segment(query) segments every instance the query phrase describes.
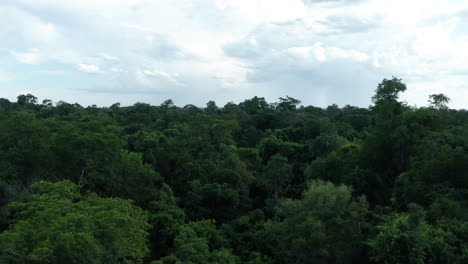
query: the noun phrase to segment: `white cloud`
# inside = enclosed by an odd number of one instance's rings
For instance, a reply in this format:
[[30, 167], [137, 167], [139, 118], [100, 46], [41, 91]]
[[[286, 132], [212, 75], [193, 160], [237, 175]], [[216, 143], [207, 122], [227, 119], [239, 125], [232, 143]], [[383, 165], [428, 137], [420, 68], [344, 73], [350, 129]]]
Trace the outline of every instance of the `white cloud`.
[[347, 59], [355, 61], [362, 62], [366, 61], [370, 58], [368, 55], [362, 52], [354, 50], [348, 50], [336, 47], [332, 47], [324, 48], [321, 43], [317, 43], [312, 46], [296, 47], [287, 48], [286, 52], [295, 56], [299, 59], [308, 60], [314, 60], [319, 62], [323, 62], [331, 60]]
[[38, 70], [35, 72], [51, 75], [61, 75], [65, 74], [65, 71], [57, 70]]
[[77, 70], [82, 72], [96, 74], [100, 73], [100, 70], [98, 66], [90, 64], [86, 64], [82, 63], [77, 65]]
[[[142, 78], [147, 77], [153, 78], [151, 77], [161, 78], [177, 86], [185, 86], [185, 85], [177, 80], [177, 79], [179, 76], [179, 74], [177, 73], [168, 73], [163, 71], [153, 70], [147, 70], [149, 69], [141, 71], [141, 73], [145, 76]], [[148, 80], [149, 79], [144, 80], [147, 82]]]
[[287, 21], [303, 17], [306, 13], [306, 8], [300, 0], [290, 0], [286, 1], [282, 0], [215, 0], [214, 5], [216, 8], [225, 12], [228, 10], [235, 16], [248, 21], [251, 23], [259, 23], [267, 21]]
[[124, 70], [120, 68], [112, 67], [114, 68], [109, 69], [113, 72], [118, 72], [116, 73], [124, 72]]
[[4, 6], [0, 2], [0, 17], [2, 17], [2, 22], [0, 26], [0, 36], [2, 39], [1, 45], [8, 48], [20, 48], [34, 46], [51, 44], [59, 38], [59, 31], [56, 25], [53, 24], [16, 7], [8, 5]]
[[107, 53], [101, 53], [100, 52], [99, 57], [106, 61], [111, 62], [118, 62], [121, 60], [118, 57], [106, 54]]
[[[466, 88], [463, 84], [468, 82], [468, 48], [468, 19], [463, 10], [468, 10], [468, 2], [439, 0], [397, 0], [391, 1], [369, 0], [183, 0], [160, 1], [140, 0], [84, 0], [80, 1], [30, 0], [5, 0], [0, 2], [0, 52], [5, 51], [20, 64], [24, 63], [48, 69], [47, 63], [76, 68], [79, 72], [104, 74], [99, 78], [75, 76], [73, 71], [67, 72], [67, 77], [85, 80], [81, 85], [91, 91], [124, 93], [121, 101], [127, 100], [132, 92], [140, 94], [162, 93], [182, 102], [202, 105], [208, 100], [217, 100], [219, 105], [227, 101], [244, 99], [250, 96], [257, 95], [273, 99], [286, 94], [298, 96], [305, 104], [314, 103], [320, 104], [345, 103], [367, 106], [378, 82], [393, 75], [403, 77], [408, 83], [407, 101], [411, 104], [425, 105], [429, 93], [440, 90], [452, 98], [452, 107], [466, 107]], [[100, 97], [101, 103], [95, 97], [76, 92], [77, 100], [84, 103], [109, 104], [117, 97]], [[22, 71], [29, 65], [22, 65], [12, 74], [23, 77]], [[66, 87], [76, 85], [71, 81], [62, 85]], [[31, 85], [37, 83], [31, 79]]]
[[22, 63], [31, 64], [35, 64], [39, 62], [41, 58], [39, 51], [40, 50], [36, 48], [32, 48], [25, 52], [21, 52], [11, 51], [11, 53], [15, 58], [18, 61]]

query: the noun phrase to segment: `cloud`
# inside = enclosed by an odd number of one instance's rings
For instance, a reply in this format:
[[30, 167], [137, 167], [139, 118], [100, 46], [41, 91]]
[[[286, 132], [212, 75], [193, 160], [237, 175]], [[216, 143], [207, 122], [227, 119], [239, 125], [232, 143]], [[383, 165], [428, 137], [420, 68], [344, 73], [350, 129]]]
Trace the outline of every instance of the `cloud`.
[[97, 74], [101, 73], [99, 67], [95, 65], [89, 64], [87, 64], [81, 63], [77, 65], [77, 69], [78, 71], [93, 74]]
[[38, 70], [35, 72], [51, 75], [61, 75], [65, 74], [65, 71], [57, 70]]
[[378, 28], [381, 22], [378, 18], [364, 18], [354, 17], [347, 15], [335, 15], [327, 17], [324, 21], [319, 22], [325, 27], [329, 29], [327, 33], [340, 34], [338, 33], [346, 34], [366, 32]]
[[39, 62], [41, 58], [39, 51], [40, 50], [36, 48], [32, 48], [25, 52], [21, 52], [11, 51], [11, 53], [16, 59], [18, 61], [22, 63], [29, 64], [35, 64]]
[[179, 74], [175, 73], [169, 73], [162, 71], [155, 70], [151, 70], [147, 69], [140, 72], [138, 72], [141, 82], [146, 83], [150, 80], [147, 79], [152, 79], [154, 78], [166, 80], [168, 82], [177, 86], [184, 86], [186, 85], [182, 83], [177, 80], [179, 76]]
[[371, 92], [380, 78], [385, 76], [381, 70], [373, 66], [370, 56], [360, 51], [335, 47], [327, 47], [320, 43], [316, 43], [310, 46], [292, 47], [274, 51], [261, 59], [250, 61], [248, 67], [247, 80], [252, 83], [259, 84], [274, 88], [275, 98], [285, 94], [294, 95], [301, 98], [305, 98], [321, 106], [325, 106], [332, 100], [336, 103], [343, 105], [350, 101], [365, 105], [369, 98], [361, 96]]
[[120, 60], [118, 57], [106, 54], [107, 53], [101, 53], [100, 52], [99, 57], [106, 61], [113, 63], [117, 63], [121, 61]]
[[252, 36], [242, 40], [230, 43], [229, 43], [222, 48], [227, 55], [240, 58], [255, 58], [261, 56], [262, 53], [258, 43], [256, 39]]
[[[372, 3], [363, 3], [359, 6], [337, 7], [324, 12], [323, 16], [318, 15], [315, 19], [309, 17], [282, 23], [267, 23], [259, 25], [243, 37], [227, 43], [224, 47], [225, 55], [238, 59], [248, 71], [247, 78], [248, 82], [268, 87], [277, 94], [284, 91], [304, 96], [305, 91], [319, 94], [322, 101], [343, 103], [351, 101], [365, 106], [378, 82], [393, 75], [403, 77], [408, 83], [407, 97], [414, 102], [425, 103], [422, 80], [436, 82], [440, 88], [447, 86], [442, 92], [452, 96], [464, 88], [457, 82], [447, 80], [448, 69], [467, 69], [463, 61], [468, 58], [466, 49], [461, 48], [465, 42], [463, 36], [457, 36], [455, 30], [458, 21], [451, 19], [427, 21], [432, 15], [415, 13], [416, 21], [425, 21], [424, 25], [416, 23], [408, 26], [401, 26], [393, 21], [393, 16], [376, 16], [379, 11], [373, 11]], [[418, 87], [417, 96], [412, 95], [411, 87]], [[454, 100], [452, 104], [461, 105], [461, 101]], [[431, 88], [426, 91], [427, 95], [435, 89]], [[451, 8], [442, 12], [450, 13]], [[438, 17], [438, 11], [433, 13]]]
[[116, 87], [112, 87], [114, 88], [110, 89], [107, 87], [99, 87], [99, 86], [94, 88], [80, 89], [80, 90], [88, 92], [95, 94], [95, 93], [100, 94], [111, 94], [115, 95], [116, 94], [133, 95], [137, 94], [138, 95], [142, 95], [161, 94], [168, 94], [167, 92], [161, 91], [154, 89], [139, 89], [141, 88], [133, 89], [129, 89], [126, 87], [122, 88]]
[[334, 47], [322, 47], [322, 43], [316, 43], [311, 46], [293, 47], [286, 49], [286, 53], [294, 56], [298, 60], [305, 60], [310, 61], [323, 62], [333, 60], [348, 60], [360, 62], [364, 62], [368, 60], [369, 56], [362, 52], [355, 50], [348, 50], [340, 48]]
[[[145, 94], [152, 100], [159, 100], [162, 95], [180, 102], [202, 105], [209, 100], [216, 100], [219, 105], [232, 100], [240, 101], [257, 94], [273, 100], [286, 94], [300, 98], [306, 104], [314, 103], [323, 106], [334, 103], [346, 103], [367, 106], [377, 83], [393, 75], [404, 78], [408, 83], [407, 100], [412, 104], [425, 104], [429, 93], [442, 92], [453, 98], [451, 106], [460, 107], [466, 105], [466, 94], [468, 46], [468, 1], [408, 0], [382, 1], [366, 0], [185, 0], [157, 1], [139, 0], [65, 1], [43, 0], [2, 0], [0, 4], [0, 53], [9, 55], [1, 58], [0, 67], [8, 65], [10, 74], [15, 77], [9, 81], [9, 90], [21, 90], [27, 84], [45, 94], [71, 96], [83, 104], [111, 104], [113, 99], [129, 103], [133, 100], [146, 100]], [[67, 78], [41, 78], [39, 74], [24, 74], [32, 71], [44, 74], [56, 74], [62, 66]], [[57, 94], [58, 89], [46, 88], [59, 86], [75, 92]]]
[[293, 46], [298, 46], [307, 45], [318, 40], [318, 35], [321, 29], [315, 27], [315, 25], [306, 25], [305, 21], [300, 19], [287, 22], [288, 23], [263, 23], [258, 25], [242, 38], [226, 43], [223, 47], [224, 55], [240, 58], [260, 58], [266, 54], [273, 52], [276, 50], [287, 48]]
[[354, 4], [364, 1], [362, 0], [302, 0], [303, 3], [308, 6], [316, 4]]
[[124, 72], [124, 70], [120, 68], [112, 67], [114, 68], [109, 69], [113, 72], [118, 72], [116, 73], [123, 72]]
[[19, 49], [47, 44], [51, 44], [59, 38], [60, 33], [56, 25], [30, 14], [29, 13], [14, 6], [4, 6], [0, 3], [0, 17], [2, 17], [2, 22], [0, 26], [0, 37], [2, 40], [2, 47], [13, 49]]

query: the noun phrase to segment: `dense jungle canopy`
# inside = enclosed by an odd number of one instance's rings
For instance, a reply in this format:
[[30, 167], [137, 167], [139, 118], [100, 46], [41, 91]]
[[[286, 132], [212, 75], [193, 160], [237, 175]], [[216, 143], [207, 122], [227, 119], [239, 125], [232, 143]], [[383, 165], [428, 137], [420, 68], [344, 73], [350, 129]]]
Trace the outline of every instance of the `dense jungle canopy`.
[[117, 103], [109, 107], [84, 106], [63, 102], [41, 101], [32, 94], [19, 95], [16, 103], [0, 98], [0, 263], [149, 263], [153, 264], [204, 263], [292, 264], [299, 263], [468, 263], [468, 199], [468, 111], [448, 109], [449, 98], [442, 94], [430, 95], [427, 107], [412, 107], [399, 100], [399, 94], [407, 89], [400, 78], [383, 79], [372, 98], [373, 105], [367, 108], [331, 105], [326, 108], [300, 105], [300, 100], [286, 96], [271, 104], [259, 96], [238, 103], [228, 103], [220, 108], [211, 100], [203, 109], [190, 104], [180, 108], [169, 99], [157, 106], [141, 103], [124, 107]]

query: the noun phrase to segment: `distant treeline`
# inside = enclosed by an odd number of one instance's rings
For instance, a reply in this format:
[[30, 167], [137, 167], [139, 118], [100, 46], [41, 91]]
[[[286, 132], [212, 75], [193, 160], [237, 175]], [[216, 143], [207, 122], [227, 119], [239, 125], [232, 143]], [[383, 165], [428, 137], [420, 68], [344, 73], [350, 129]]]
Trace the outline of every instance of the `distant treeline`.
[[417, 264], [430, 263], [468, 264], [468, 111], [448, 109], [449, 98], [442, 94], [430, 95], [427, 107], [411, 107], [399, 100], [399, 94], [407, 89], [401, 78], [384, 79], [378, 86], [369, 108], [329, 106], [325, 109], [311, 106], [300, 106], [300, 100], [286, 96], [273, 104], [260, 97], [218, 107], [212, 100], [203, 109], [192, 105], [177, 107], [170, 99], [158, 106], [141, 103], [122, 108], [118, 103], [104, 108], [44, 100], [40, 104], [34, 94], [19, 95], [16, 103], [0, 98], [0, 263], [142, 263], [161, 264], [210, 263], [227, 264], [406, 263]]

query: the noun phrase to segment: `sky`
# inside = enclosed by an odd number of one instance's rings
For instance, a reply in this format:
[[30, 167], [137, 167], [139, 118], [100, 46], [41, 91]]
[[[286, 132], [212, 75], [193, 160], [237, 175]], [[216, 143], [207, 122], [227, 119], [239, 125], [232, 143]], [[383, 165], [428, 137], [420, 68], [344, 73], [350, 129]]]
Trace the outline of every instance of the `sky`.
[[187, 104], [203, 106], [211, 99], [221, 106], [230, 101], [237, 103], [254, 96], [265, 97], [270, 103], [287, 95], [301, 100], [302, 104], [323, 107], [333, 104], [367, 107], [378, 83], [393, 76], [403, 79], [409, 89], [400, 97], [410, 105], [426, 106], [429, 94], [444, 93], [451, 99], [450, 108], [468, 108], [468, 1], [462, 0], [263, 0], [0, 0], [0, 96], [15, 101], [18, 94], [31, 93], [39, 98], [88, 105], [108, 106], [117, 102], [126, 105], [142, 102], [158, 105], [168, 98], [181, 107]]

